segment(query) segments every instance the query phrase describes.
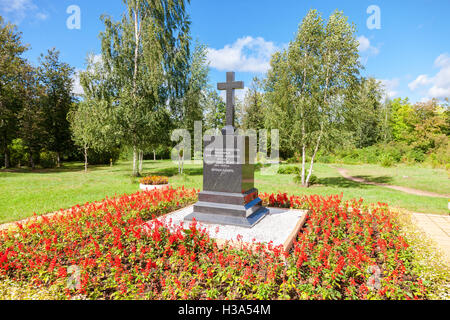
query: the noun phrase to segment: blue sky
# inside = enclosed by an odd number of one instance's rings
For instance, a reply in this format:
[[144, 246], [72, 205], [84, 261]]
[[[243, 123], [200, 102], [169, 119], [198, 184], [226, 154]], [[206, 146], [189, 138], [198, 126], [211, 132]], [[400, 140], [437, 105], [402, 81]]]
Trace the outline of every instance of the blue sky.
[[[214, 83], [225, 79], [225, 71], [235, 71], [237, 80], [243, 80], [248, 87], [253, 76], [262, 76], [267, 69], [271, 54], [287, 45], [292, 40], [300, 22], [310, 8], [318, 9], [326, 19], [335, 9], [342, 10], [357, 27], [357, 36], [360, 42], [360, 52], [365, 69], [362, 75], [371, 76], [383, 81], [390, 97], [408, 97], [413, 101], [436, 97], [442, 98], [450, 95], [450, 20], [448, 16], [450, 9], [450, 0], [383, 1], [379, 0], [345, 0], [340, 1], [322, 0], [235, 0], [220, 1], [212, 0], [192, 0], [188, 8], [192, 23], [192, 37], [207, 45], [211, 64], [210, 81]], [[17, 24], [25, 42], [30, 44], [31, 50], [25, 55], [32, 63], [37, 63], [39, 55], [52, 47], [59, 49], [63, 60], [79, 70], [85, 69], [84, 61], [88, 53], [100, 54], [98, 34], [103, 28], [99, 16], [105, 12], [118, 20], [124, 9], [122, 0], [0, 0], [0, 15]], [[71, 14], [66, 12], [71, 4], [80, 7], [81, 29], [69, 29], [65, 23]], [[380, 14], [380, 29], [369, 29], [367, 22], [375, 12], [366, 10], [372, 5], [378, 6]]]

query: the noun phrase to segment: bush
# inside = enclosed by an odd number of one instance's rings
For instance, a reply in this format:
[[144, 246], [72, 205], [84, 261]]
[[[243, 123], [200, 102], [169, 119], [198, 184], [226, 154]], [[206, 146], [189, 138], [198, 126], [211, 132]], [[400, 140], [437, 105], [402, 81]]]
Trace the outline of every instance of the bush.
[[41, 151], [39, 157], [39, 164], [44, 168], [55, 168], [57, 164], [57, 154], [56, 152], [46, 151]]
[[10, 153], [10, 161], [11, 166], [20, 166], [27, 162], [29, 155], [27, 151], [26, 153], [26, 148], [23, 143], [23, 140], [19, 138], [15, 139], [14, 139], [9, 147]]
[[299, 163], [301, 162], [301, 156], [297, 154], [293, 155], [295, 156], [289, 157], [286, 161], [286, 163], [290, 164]]
[[[310, 177], [308, 186], [309, 186], [320, 183], [319, 182], [319, 178], [316, 176], [312, 174]], [[298, 184], [301, 184], [301, 176], [302, 175], [298, 174], [294, 177], [294, 182]], [[308, 176], [305, 176], [305, 181], [307, 177]]]
[[406, 154], [406, 158], [408, 162], [423, 162], [425, 159], [425, 155], [423, 151], [419, 149], [412, 149]]
[[299, 174], [300, 172], [300, 168], [297, 166], [280, 166], [277, 172], [279, 174]]
[[337, 161], [336, 157], [332, 155], [321, 155], [317, 157], [317, 162], [320, 163], [324, 163], [328, 164], [329, 163], [336, 163]]
[[320, 180], [319, 179], [318, 177], [312, 174], [310, 177], [309, 184], [311, 185], [318, 184]]
[[394, 162], [393, 158], [389, 155], [386, 155], [382, 157], [381, 160], [380, 164], [384, 167], [392, 167], [394, 163]]
[[92, 150], [88, 150], [88, 160], [89, 164], [94, 165], [100, 165], [102, 164], [109, 165], [111, 161], [111, 159], [114, 164], [119, 159], [120, 153], [120, 148], [116, 148], [111, 151], [107, 151], [100, 152]]

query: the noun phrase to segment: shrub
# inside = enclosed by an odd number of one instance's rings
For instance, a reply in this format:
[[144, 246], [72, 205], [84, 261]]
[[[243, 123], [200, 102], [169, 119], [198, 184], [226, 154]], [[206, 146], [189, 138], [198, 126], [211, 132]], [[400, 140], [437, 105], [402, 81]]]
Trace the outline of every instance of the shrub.
[[310, 177], [309, 184], [311, 185], [318, 184], [320, 180], [319, 179], [318, 177], [312, 174]]
[[406, 158], [408, 162], [423, 162], [425, 159], [425, 155], [423, 151], [419, 149], [412, 149], [406, 154]]
[[96, 165], [104, 164], [109, 165], [111, 161], [111, 159], [114, 164], [119, 159], [120, 153], [120, 148], [116, 148], [111, 151], [108, 151], [98, 152], [90, 149], [88, 152], [88, 160], [89, 164]]
[[168, 177], [162, 176], [148, 176], [140, 179], [139, 181], [141, 184], [150, 185], [157, 185], [168, 184]]
[[392, 167], [394, 163], [394, 162], [393, 158], [389, 155], [386, 155], [382, 157], [381, 160], [380, 164], [384, 167]]
[[254, 165], [254, 170], [256, 171], [260, 171], [263, 166], [264, 165], [260, 162], [256, 162]]
[[348, 155], [341, 159], [344, 164], [359, 164], [361, 162], [358, 158], [358, 157], [353, 154], [352, 155]]
[[317, 162], [320, 163], [327, 163], [325, 164], [331, 163], [335, 163], [337, 162], [337, 158], [335, 156], [331, 155], [321, 155], [317, 157]]
[[277, 172], [279, 174], [299, 174], [300, 172], [300, 168], [297, 166], [280, 166]]
[[[310, 177], [309, 183], [308, 187], [309, 186], [320, 183], [319, 182], [319, 178], [316, 176], [312, 174]], [[301, 184], [301, 176], [302, 175], [298, 174], [294, 177], [294, 182], [298, 184]], [[305, 181], [307, 177], [308, 176], [305, 176]]]
[[286, 163], [290, 164], [299, 163], [301, 162], [301, 155], [300, 155], [296, 153], [295, 155], [286, 159]]
[[10, 161], [12, 166], [20, 166], [24, 164], [28, 159], [29, 155], [24, 144], [23, 145], [23, 140], [19, 138], [15, 139], [14, 139], [9, 147], [10, 151]]
[[46, 151], [41, 151], [39, 157], [39, 164], [44, 168], [52, 168], [56, 167], [57, 163], [57, 154], [56, 152]]

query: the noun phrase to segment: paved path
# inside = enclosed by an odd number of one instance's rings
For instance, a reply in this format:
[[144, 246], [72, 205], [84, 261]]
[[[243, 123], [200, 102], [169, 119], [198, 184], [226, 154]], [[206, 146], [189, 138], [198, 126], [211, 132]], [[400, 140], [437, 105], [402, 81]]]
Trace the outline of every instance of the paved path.
[[417, 226], [423, 230], [431, 239], [435, 241], [445, 254], [450, 266], [450, 216], [439, 215], [418, 213], [413, 213], [412, 216], [415, 221]]
[[[33, 215], [32, 217], [26, 218], [22, 220], [10, 222], [2, 224], [0, 224], [0, 231], [5, 230], [12, 229], [16, 228], [18, 223], [23, 224], [24, 224], [34, 219], [35, 219], [35, 217]], [[61, 214], [65, 213], [69, 211], [69, 209], [62, 211], [56, 211], [51, 213], [43, 214], [45, 215], [36, 216], [36, 220], [37, 221], [43, 220], [42, 219], [42, 217], [46, 217], [49, 218], [57, 214]]]
[[352, 181], [366, 184], [379, 186], [388, 188], [400, 191], [411, 194], [422, 196], [436, 197], [443, 198], [450, 198], [450, 194], [440, 194], [432, 192], [421, 190], [411, 188], [407, 187], [392, 185], [387, 184], [368, 181], [362, 178], [354, 177], [350, 175], [349, 176], [348, 170], [341, 168], [336, 168], [339, 173], [345, 178]]

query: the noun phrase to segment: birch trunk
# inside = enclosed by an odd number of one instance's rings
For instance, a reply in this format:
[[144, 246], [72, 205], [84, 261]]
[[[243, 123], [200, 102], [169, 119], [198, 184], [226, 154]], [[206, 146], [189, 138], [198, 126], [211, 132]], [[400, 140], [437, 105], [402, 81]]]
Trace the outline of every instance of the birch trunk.
[[88, 163], [88, 156], [87, 151], [88, 153], [88, 149], [85, 145], [84, 150], [84, 154], [85, 164], [84, 162], [85, 173], [87, 173]]
[[[138, 66], [139, 43], [140, 37], [140, 30], [138, 18], [138, 12], [137, 1], [136, 6], [134, 12], [134, 31], [135, 39], [134, 62], [133, 85], [132, 92], [133, 100], [136, 101], [137, 78]], [[139, 176], [139, 171], [137, 161], [138, 163], [138, 152], [135, 144], [133, 147], [133, 176]]]
[[318, 139], [315, 147], [314, 152], [311, 159], [310, 166], [309, 170], [308, 175], [305, 182], [306, 187], [309, 187], [309, 183], [312, 172], [314, 161], [319, 148], [321, 139], [323, 134], [323, 121], [321, 124], [321, 127]]
[[60, 168], [60, 153], [59, 152], [55, 153], [57, 154], [57, 168]]
[[141, 173], [143, 170], [143, 152], [141, 149], [139, 152], [139, 172]]
[[[301, 182], [302, 186], [305, 186], [305, 180], [306, 160], [306, 154], [305, 135], [306, 131], [305, 129], [304, 108], [304, 104], [302, 100], [301, 111], [302, 131], [302, 163]], [[304, 67], [303, 72], [303, 81], [301, 91], [301, 95], [303, 95], [306, 83], [306, 67]], [[305, 64], [307, 60], [307, 52], [305, 52]]]
[[305, 178], [306, 160], [306, 153], [305, 136], [305, 127], [303, 117], [302, 115], [302, 165], [301, 178], [301, 182], [302, 186], [305, 186]]
[[136, 146], [133, 146], [133, 176], [138, 176], [137, 160], [138, 154], [137, 156], [137, 151]]

